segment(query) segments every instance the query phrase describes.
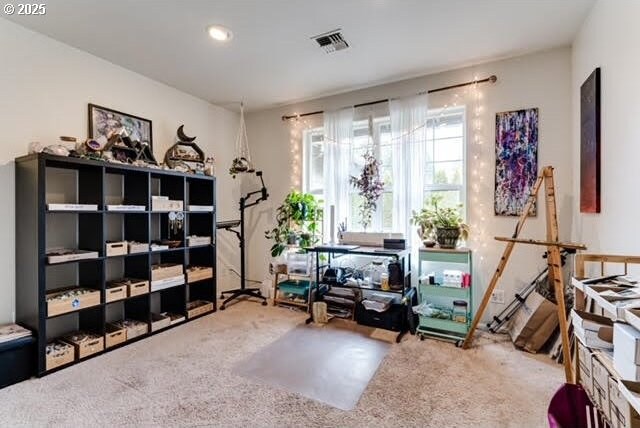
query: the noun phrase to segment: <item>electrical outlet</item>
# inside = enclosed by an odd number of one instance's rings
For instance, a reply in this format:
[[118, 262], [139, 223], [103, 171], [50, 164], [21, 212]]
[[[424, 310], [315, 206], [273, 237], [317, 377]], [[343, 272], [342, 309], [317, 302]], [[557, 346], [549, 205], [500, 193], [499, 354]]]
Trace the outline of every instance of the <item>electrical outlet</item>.
[[491, 302], [499, 304], [504, 304], [505, 302], [504, 290], [501, 290], [497, 289], [492, 292], [491, 298]]

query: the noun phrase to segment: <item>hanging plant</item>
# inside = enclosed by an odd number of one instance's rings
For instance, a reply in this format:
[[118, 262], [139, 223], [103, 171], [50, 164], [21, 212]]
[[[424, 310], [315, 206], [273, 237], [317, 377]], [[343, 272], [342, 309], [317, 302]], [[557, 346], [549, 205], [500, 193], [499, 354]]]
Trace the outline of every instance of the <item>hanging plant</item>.
[[233, 177], [231, 178], [236, 178], [236, 174], [247, 172], [251, 172], [255, 171], [247, 159], [243, 157], [239, 158], [235, 158], [232, 162], [232, 166], [229, 169], [229, 174]]
[[240, 115], [239, 128], [235, 143], [235, 147], [237, 155], [232, 161], [231, 167], [229, 169], [229, 174], [235, 179], [238, 173], [251, 173], [255, 171], [252, 164], [249, 151], [248, 140], [244, 115], [244, 106], [242, 102], [240, 105]]
[[350, 184], [358, 190], [358, 194], [362, 197], [362, 201], [360, 205], [360, 212], [361, 224], [365, 230], [371, 225], [373, 214], [377, 207], [377, 203], [383, 193], [384, 187], [384, 183], [380, 177], [380, 167], [381, 163], [375, 158], [371, 152], [367, 151], [364, 155], [365, 163], [359, 177], [350, 176]]

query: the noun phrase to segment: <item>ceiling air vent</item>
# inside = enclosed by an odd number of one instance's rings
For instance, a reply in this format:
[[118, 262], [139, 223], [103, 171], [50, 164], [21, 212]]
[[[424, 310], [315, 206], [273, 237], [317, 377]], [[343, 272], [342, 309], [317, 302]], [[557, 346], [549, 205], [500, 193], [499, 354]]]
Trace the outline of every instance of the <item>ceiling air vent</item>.
[[349, 46], [339, 29], [328, 32], [312, 37], [316, 41], [320, 47], [324, 49], [326, 53], [330, 53], [348, 48]]

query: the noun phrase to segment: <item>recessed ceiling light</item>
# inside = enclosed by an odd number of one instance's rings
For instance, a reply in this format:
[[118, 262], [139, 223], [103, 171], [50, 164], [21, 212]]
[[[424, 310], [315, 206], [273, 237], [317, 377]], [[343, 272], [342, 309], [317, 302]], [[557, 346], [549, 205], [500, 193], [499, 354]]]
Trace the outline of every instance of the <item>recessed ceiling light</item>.
[[219, 25], [212, 25], [207, 28], [208, 35], [215, 40], [225, 42], [231, 40], [233, 36], [233, 34], [231, 30], [223, 26]]

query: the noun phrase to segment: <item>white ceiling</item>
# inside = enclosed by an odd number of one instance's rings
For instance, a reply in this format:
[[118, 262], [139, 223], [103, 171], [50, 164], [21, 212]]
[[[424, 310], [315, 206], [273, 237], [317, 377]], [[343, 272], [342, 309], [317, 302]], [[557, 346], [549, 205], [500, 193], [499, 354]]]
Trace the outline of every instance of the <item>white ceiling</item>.
[[[553, 47], [569, 45], [592, 4], [590, 0], [254, 0], [47, 0], [46, 16], [11, 16], [13, 21], [66, 43], [216, 104], [232, 107], [231, 101], [244, 99], [249, 109], [254, 110], [411, 77], [479, 62]], [[340, 27], [351, 48], [332, 54], [325, 54], [309, 37]], [[218, 44], [208, 37], [205, 28], [211, 24], [222, 24], [232, 29], [235, 38], [228, 44]]]

